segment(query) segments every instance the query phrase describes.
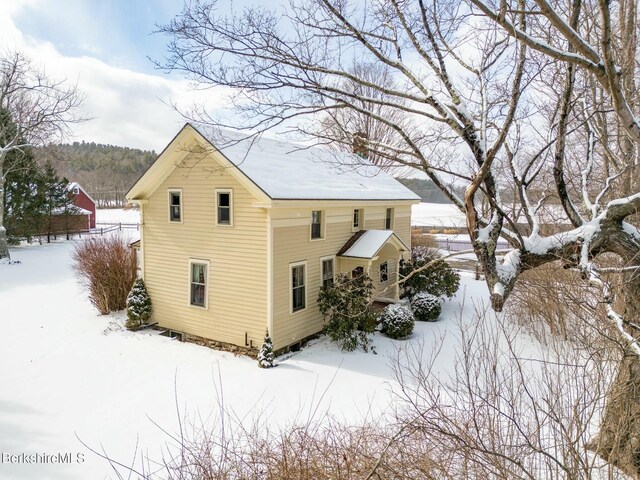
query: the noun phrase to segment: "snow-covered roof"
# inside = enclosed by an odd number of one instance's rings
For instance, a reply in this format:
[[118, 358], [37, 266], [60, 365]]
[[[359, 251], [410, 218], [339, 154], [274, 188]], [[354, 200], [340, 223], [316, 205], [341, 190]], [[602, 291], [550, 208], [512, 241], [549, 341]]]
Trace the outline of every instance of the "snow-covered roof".
[[418, 196], [392, 177], [367, 161], [353, 154], [333, 151], [285, 142], [265, 137], [251, 137], [233, 130], [221, 130], [213, 134], [200, 134], [206, 139], [247, 177], [272, 199], [294, 200], [419, 200]]
[[379, 251], [388, 241], [392, 239], [404, 250], [410, 250], [392, 230], [364, 230], [356, 233], [343, 247], [338, 253], [338, 256], [370, 259], [376, 256]]
[[92, 212], [83, 208], [73, 205], [71, 205], [65, 208], [56, 208], [52, 210], [52, 214], [57, 215], [67, 214], [72, 215], [90, 215]]
[[81, 187], [79, 183], [75, 182], [69, 182], [67, 186], [67, 190], [71, 192], [73, 191], [73, 189], [77, 188], [83, 192], [93, 203], [96, 203], [94, 199], [88, 194], [86, 190]]

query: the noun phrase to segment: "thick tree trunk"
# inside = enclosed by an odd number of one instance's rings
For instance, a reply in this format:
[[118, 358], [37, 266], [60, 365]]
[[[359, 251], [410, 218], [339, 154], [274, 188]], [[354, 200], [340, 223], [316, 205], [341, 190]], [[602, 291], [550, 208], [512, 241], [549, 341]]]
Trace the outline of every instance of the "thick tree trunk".
[[608, 462], [627, 474], [636, 479], [640, 478], [640, 358], [633, 354], [628, 354], [622, 361], [617, 375], [608, 394], [607, 405], [603, 417], [599, 433], [590, 444], [590, 448]]
[[5, 228], [2, 226], [0, 226], [0, 259], [5, 258], [10, 258], [10, 254], [9, 253], [6, 232]]
[[[635, 479], [640, 479], [640, 357], [632, 352], [625, 355], [620, 365], [619, 370], [607, 396], [607, 403], [601, 423], [600, 431], [590, 444], [590, 448], [608, 462], [621, 470]], [[636, 271], [625, 272], [624, 297], [625, 303], [624, 318], [628, 321], [638, 324], [640, 320], [640, 273]], [[640, 258], [634, 258], [632, 264], [640, 265]]]
[[4, 193], [5, 179], [3, 166], [4, 162], [4, 153], [0, 153], [0, 259], [5, 258], [10, 258], [7, 239], [6, 230], [4, 226]]

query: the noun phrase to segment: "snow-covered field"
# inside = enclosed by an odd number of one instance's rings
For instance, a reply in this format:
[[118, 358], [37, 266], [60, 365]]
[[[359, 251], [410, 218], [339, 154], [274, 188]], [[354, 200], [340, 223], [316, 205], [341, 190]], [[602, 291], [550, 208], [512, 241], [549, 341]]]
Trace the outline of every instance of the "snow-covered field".
[[140, 222], [140, 214], [138, 208], [127, 208], [125, 209], [120, 208], [116, 209], [97, 209], [96, 214], [96, 223], [126, 223], [131, 224]]
[[[325, 339], [318, 339], [298, 353], [281, 360], [277, 369], [261, 370], [252, 359], [168, 339], [153, 332], [131, 333], [120, 329], [124, 315], [99, 316], [86, 298], [73, 273], [71, 257], [73, 242], [61, 242], [40, 246], [28, 246], [11, 249], [12, 258], [22, 263], [11, 265], [0, 262], [0, 324], [4, 337], [0, 352], [0, 454], [44, 454], [71, 453], [72, 464], [0, 464], [0, 479], [103, 479], [114, 475], [106, 462], [88, 451], [79, 440], [122, 461], [129, 462], [137, 443], [151, 456], [157, 458], [168, 438], [153, 421], [172, 433], [178, 430], [177, 406], [181, 412], [206, 418], [219, 414], [216, 398], [222, 391], [225, 405], [241, 418], [263, 410], [270, 424], [282, 426], [304, 419], [318, 407], [316, 415], [326, 412], [354, 423], [385, 411], [393, 403], [391, 392], [395, 385], [390, 366], [396, 348], [424, 341], [427, 356], [444, 332], [455, 330], [455, 322], [465, 297], [463, 316], [470, 316], [474, 303], [485, 298], [486, 286], [465, 276], [457, 299], [445, 304], [441, 321], [434, 323], [418, 323], [410, 341], [394, 341], [378, 335], [374, 341], [378, 354], [360, 352], [344, 353]], [[447, 334], [439, 369], [451, 368], [456, 342], [455, 334]], [[78, 454], [82, 456], [82, 463], [74, 463]]]
[[412, 226], [454, 227], [466, 227], [466, 220], [464, 216], [456, 206], [452, 204], [445, 204], [421, 202], [417, 204], [412, 205], [412, 215], [411, 222]]

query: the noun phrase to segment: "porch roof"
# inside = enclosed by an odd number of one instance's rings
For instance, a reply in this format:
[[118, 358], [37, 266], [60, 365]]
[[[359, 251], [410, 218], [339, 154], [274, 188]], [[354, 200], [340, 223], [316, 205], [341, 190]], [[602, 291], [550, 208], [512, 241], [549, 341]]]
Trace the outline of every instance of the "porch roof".
[[340, 257], [344, 257], [370, 259], [374, 258], [386, 243], [392, 242], [399, 252], [409, 251], [409, 247], [391, 230], [363, 230], [355, 233], [344, 245], [336, 255]]

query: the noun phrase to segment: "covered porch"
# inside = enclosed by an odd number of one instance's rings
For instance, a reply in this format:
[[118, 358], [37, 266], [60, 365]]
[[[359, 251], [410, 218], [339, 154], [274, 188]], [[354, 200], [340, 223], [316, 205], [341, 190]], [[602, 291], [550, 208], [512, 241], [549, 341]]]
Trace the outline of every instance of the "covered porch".
[[391, 230], [363, 230], [355, 233], [340, 250], [337, 254], [337, 270], [342, 273], [347, 273], [353, 278], [364, 273], [370, 277], [374, 286], [373, 296], [375, 301], [389, 303], [393, 303], [399, 301], [399, 291], [398, 279], [400, 260], [410, 253], [410, 248]]

